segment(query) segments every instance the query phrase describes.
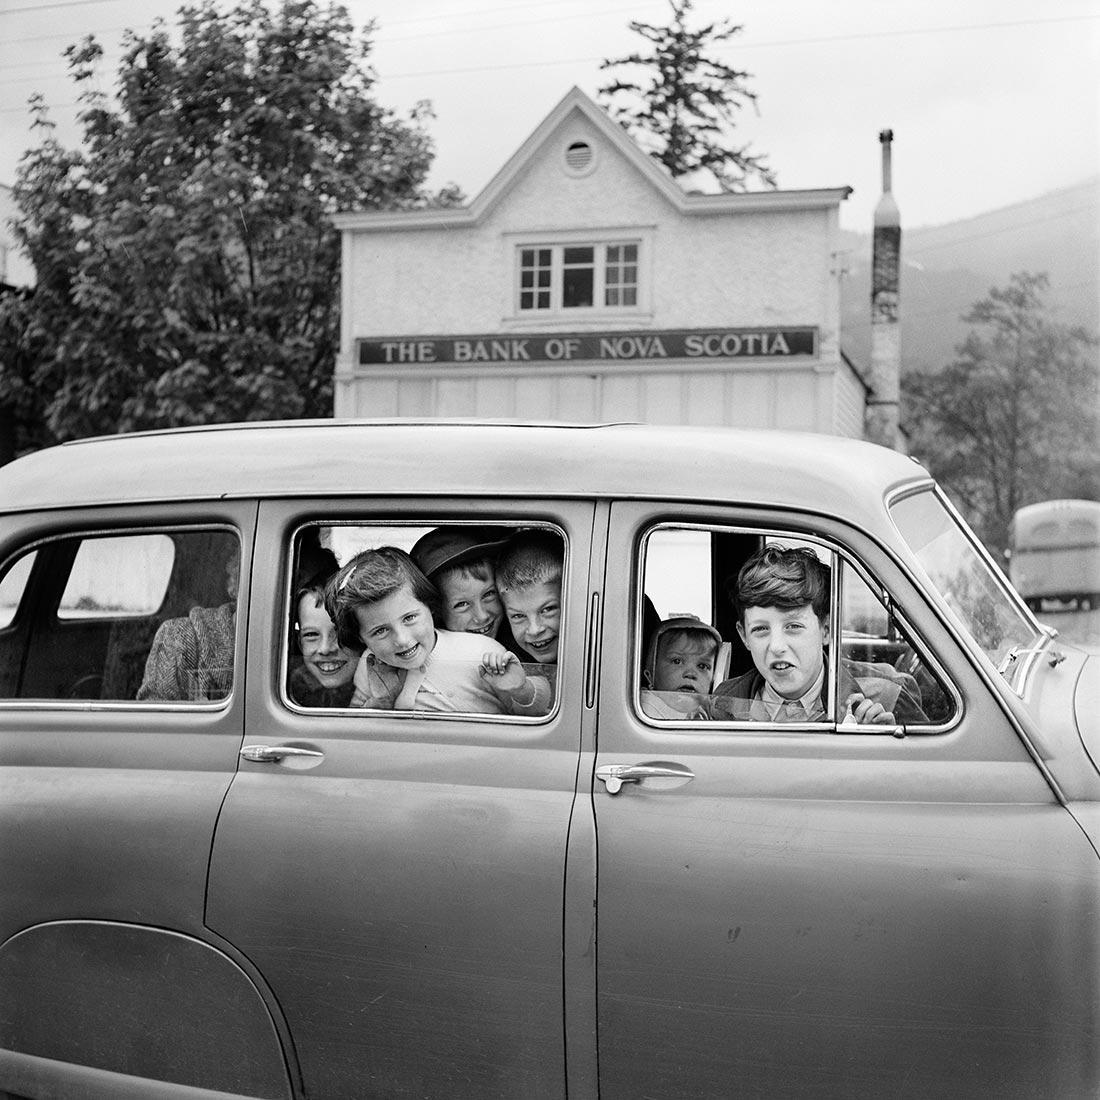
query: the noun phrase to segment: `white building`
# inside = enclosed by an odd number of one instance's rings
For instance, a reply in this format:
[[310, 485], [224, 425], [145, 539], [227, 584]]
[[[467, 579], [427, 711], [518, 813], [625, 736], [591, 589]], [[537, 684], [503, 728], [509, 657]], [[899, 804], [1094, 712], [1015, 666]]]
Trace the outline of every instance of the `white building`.
[[4, 184], [0, 184], [0, 287], [29, 287], [35, 283], [35, 275], [33, 267], [26, 255], [16, 242], [8, 220], [18, 214], [11, 188]]
[[671, 423], [795, 428], [862, 436], [866, 388], [840, 350], [837, 244], [839, 206], [851, 188], [733, 194], [688, 194], [581, 90], [572, 89], [470, 205], [460, 208], [339, 214], [334, 220], [343, 233], [342, 335], [335, 377], [335, 416], [491, 416], [583, 421], [624, 419]]

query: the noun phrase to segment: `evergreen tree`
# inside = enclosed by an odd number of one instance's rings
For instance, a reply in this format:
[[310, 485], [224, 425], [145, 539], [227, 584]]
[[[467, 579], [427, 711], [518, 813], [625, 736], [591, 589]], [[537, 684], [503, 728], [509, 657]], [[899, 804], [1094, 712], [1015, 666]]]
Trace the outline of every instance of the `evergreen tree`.
[[[24, 420], [28, 390], [37, 395], [48, 435], [60, 439], [162, 426], [218, 421], [331, 415], [331, 381], [338, 344], [340, 242], [329, 216], [341, 209], [406, 207], [458, 199], [453, 189], [431, 199], [422, 190], [432, 157], [425, 104], [400, 120], [372, 99], [369, 27], [357, 34], [344, 8], [304, 0], [285, 0], [274, 10], [260, 0], [243, 0], [226, 11], [207, 1], [180, 10], [178, 46], [161, 23], [146, 37], [128, 32], [113, 100], [91, 89], [102, 48], [91, 38], [67, 51], [72, 76], [81, 88], [83, 145], [72, 151], [57, 143], [41, 104], [36, 109], [44, 141], [24, 156], [14, 191], [19, 210], [16, 233], [36, 269], [38, 283], [31, 298], [0, 303], [0, 394], [18, 394]], [[3, 337], [19, 332], [17, 348]]]
[[619, 121], [644, 148], [676, 178], [707, 169], [726, 191], [744, 191], [753, 177], [773, 189], [777, 179], [761, 155], [752, 153], [749, 145], [737, 146], [731, 140], [737, 113], [749, 104], [756, 110], [757, 97], [747, 84], [751, 75], [707, 54], [743, 30], [726, 18], [693, 31], [686, 26], [693, 0], [670, 0], [672, 19], [666, 27], [631, 21], [628, 27], [652, 44], [652, 51], [601, 62], [601, 70], [643, 71], [645, 76], [617, 78], [599, 89], [600, 100], [615, 120]]

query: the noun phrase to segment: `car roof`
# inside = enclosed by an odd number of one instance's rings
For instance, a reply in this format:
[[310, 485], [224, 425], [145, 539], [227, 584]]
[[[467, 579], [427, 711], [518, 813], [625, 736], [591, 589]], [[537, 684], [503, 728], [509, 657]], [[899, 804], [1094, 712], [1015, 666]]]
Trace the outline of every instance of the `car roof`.
[[329, 420], [262, 422], [164, 430], [75, 441], [33, 453], [0, 468], [0, 511], [8, 512], [81, 506], [211, 499], [385, 495], [540, 497], [722, 501], [795, 507], [846, 514], [861, 500], [881, 515], [882, 496], [900, 484], [929, 477], [912, 459], [866, 442], [826, 435], [782, 431], [630, 424], [578, 424], [406, 419], [393, 421]]

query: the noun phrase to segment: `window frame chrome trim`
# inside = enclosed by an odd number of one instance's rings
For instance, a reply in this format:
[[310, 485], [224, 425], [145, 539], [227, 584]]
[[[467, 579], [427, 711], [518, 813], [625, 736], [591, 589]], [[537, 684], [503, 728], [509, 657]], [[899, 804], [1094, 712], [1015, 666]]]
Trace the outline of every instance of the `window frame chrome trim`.
[[[238, 552], [238, 590], [235, 615], [233, 680], [230, 692], [220, 700], [76, 700], [41, 698], [7, 698], [0, 695], [0, 710], [21, 711], [55, 710], [88, 712], [117, 711], [133, 712], [178, 711], [209, 713], [229, 710], [241, 687], [243, 663], [241, 659], [247, 647], [247, 639], [241, 636], [241, 611], [244, 592], [244, 539], [240, 529], [227, 522], [203, 521], [192, 525], [185, 522], [137, 527], [76, 528], [60, 533], [46, 534], [20, 547], [18, 551], [0, 561], [0, 575], [5, 574], [17, 560], [33, 550], [64, 539], [121, 536], [133, 534], [164, 534], [206, 531], [226, 531], [236, 539]], [[119, 616], [129, 622], [142, 616]], [[75, 620], [58, 620], [69, 624]], [[9, 624], [1, 633], [11, 629]]]
[[[912, 640], [915, 651], [936, 673], [956, 706], [951, 721], [944, 723], [903, 727], [905, 738], [939, 736], [952, 732], [960, 725], [966, 712], [961, 692], [941, 661], [931, 653], [928, 645], [897, 605], [890, 592], [849, 549], [825, 536], [792, 531], [781, 532], [773, 528], [664, 519], [651, 525], [636, 540], [632, 566], [635, 570], [634, 587], [634, 639], [637, 664], [632, 670], [631, 703], [634, 718], [652, 729], [699, 733], [703, 724], [698, 720], [659, 718], [646, 714], [641, 705], [641, 676], [645, 661], [642, 645], [642, 612], [645, 580], [644, 553], [649, 537], [657, 530], [695, 530], [706, 534], [721, 533], [771, 536], [819, 545], [829, 554], [833, 562], [840, 561], [850, 565], [872, 592], [882, 591], [891, 597], [890, 611]], [[744, 720], [712, 720], [704, 724], [719, 731], [735, 731], [742, 734], [829, 734], [843, 736], [871, 736], [896, 738], [896, 726], [843, 726], [837, 717], [837, 677], [831, 673], [827, 687], [829, 721], [814, 723], [785, 723]], [[840, 653], [839, 570], [832, 566], [830, 578], [831, 620], [829, 630], [832, 653]]]
[[[306, 707], [291, 700], [288, 693], [294, 592], [295, 588], [293, 570], [294, 552], [287, 556], [283, 589], [284, 622], [288, 623], [281, 642], [275, 699], [287, 712], [306, 717], [353, 718], [366, 715], [399, 721], [439, 720], [452, 723], [494, 724], [504, 718], [510, 727], [541, 727], [556, 719], [561, 709], [560, 683], [554, 683], [552, 709], [544, 715], [492, 714], [473, 712], [453, 712], [420, 710], [400, 711], [350, 707]], [[519, 528], [551, 530], [561, 538], [564, 550], [562, 576], [562, 592], [567, 590], [572, 562], [572, 551], [566, 531], [552, 520], [540, 519], [527, 523], [494, 519], [450, 519], [431, 522], [390, 517], [375, 521], [348, 519], [337, 520], [313, 518], [298, 524], [289, 534], [289, 548], [295, 549], [304, 530], [313, 527], [408, 527], [429, 529], [441, 526], [467, 526], [474, 521], [478, 527], [499, 527], [511, 534]], [[564, 615], [562, 628], [559, 632], [559, 655], [564, 631]]]

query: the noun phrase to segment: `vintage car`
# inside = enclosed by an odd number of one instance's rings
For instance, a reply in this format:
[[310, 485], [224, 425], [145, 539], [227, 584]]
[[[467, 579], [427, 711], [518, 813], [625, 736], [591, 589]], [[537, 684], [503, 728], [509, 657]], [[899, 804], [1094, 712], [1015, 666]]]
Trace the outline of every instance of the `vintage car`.
[[[211, 427], [72, 442], [0, 467], [0, 1092], [22, 1097], [314, 1098], [423, 1097], [1084, 1097], [1100, 1094], [1100, 680], [1097, 654], [1062, 644], [1036, 621], [919, 463], [859, 441], [795, 434], [619, 425], [327, 421]], [[554, 693], [540, 712], [350, 705], [350, 689], [371, 666], [358, 636], [324, 634], [363, 555], [385, 545], [413, 551], [434, 530], [455, 538], [474, 525], [493, 546], [539, 536], [561, 573], [552, 614], [556, 656], [517, 646], [518, 626], [499, 623], [494, 639]], [[821, 626], [820, 711], [801, 720], [714, 707], [719, 687], [754, 671], [731, 596], [743, 564], [766, 547], [802, 548], [828, 580]], [[715, 672], [694, 694], [653, 690], [646, 651], [660, 621], [696, 617], [715, 642]], [[916, 705], [857, 717], [842, 686], [857, 664], [911, 693]], [[318, 693], [299, 689], [318, 650]]]

